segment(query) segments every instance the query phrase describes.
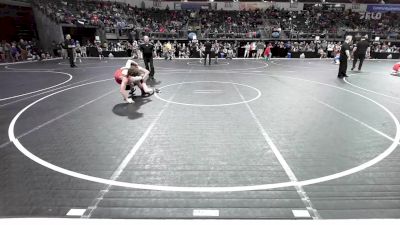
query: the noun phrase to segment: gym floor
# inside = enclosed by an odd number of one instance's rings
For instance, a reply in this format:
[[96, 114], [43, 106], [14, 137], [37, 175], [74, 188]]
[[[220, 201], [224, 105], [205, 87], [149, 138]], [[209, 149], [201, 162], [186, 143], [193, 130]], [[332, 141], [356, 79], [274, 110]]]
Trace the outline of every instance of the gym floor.
[[338, 66], [330, 60], [274, 60], [267, 62], [249, 59], [220, 60], [218, 64], [204, 66], [198, 59], [172, 60], [154, 60], [156, 81], [148, 83], [162, 92], [146, 97], [136, 97], [134, 104], [125, 104], [113, 77], [114, 71], [125, 64], [126, 59], [85, 59], [74, 68], [70, 68], [66, 59], [29, 63], [1, 65], [0, 74], [0, 217], [148, 218], [334, 219], [400, 218], [400, 155], [398, 146], [400, 138], [400, 78], [389, 75], [395, 61], [366, 61], [361, 72], [349, 70], [347, 80], [337, 79]]

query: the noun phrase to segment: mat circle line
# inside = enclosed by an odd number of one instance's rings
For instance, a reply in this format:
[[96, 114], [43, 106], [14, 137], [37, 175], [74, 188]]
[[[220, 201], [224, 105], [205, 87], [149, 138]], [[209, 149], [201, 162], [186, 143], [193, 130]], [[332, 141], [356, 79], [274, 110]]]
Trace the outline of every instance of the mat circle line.
[[[29, 71], [32, 72], [39, 72], [44, 73], [42, 72], [53, 73], [57, 73], [69, 76], [69, 78], [65, 81], [55, 85], [45, 88], [30, 92], [29, 92], [22, 94], [17, 95], [4, 98], [1, 98], [0, 101], [3, 101], [20, 97], [39, 92], [53, 88], [64, 84], [67, 83], [72, 80], [73, 76], [71, 74], [63, 72], [49, 71]], [[6, 73], [13, 72], [19, 72], [17, 71], [0, 71], [1, 72], [8, 72]]]
[[245, 87], [252, 89], [257, 92], [257, 96], [251, 99], [239, 102], [228, 103], [220, 104], [196, 104], [184, 103], [168, 100], [163, 98], [157, 93], [155, 93], [155, 96], [159, 99], [165, 102], [174, 104], [187, 106], [202, 107], [219, 107], [236, 105], [248, 103], [256, 100], [262, 96], [260, 95], [262, 95], [260, 90], [254, 87], [248, 85], [237, 83], [232, 82], [212, 81], [193, 81], [189, 82], [183, 82], [171, 84], [159, 88], [160, 91], [161, 90], [168, 87], [185, 84], [202, 83], [211, 83], [226, 84], [230, 84], [237, 85]]
[[46, 71], [51, 72], [57, 70], [55, 69], [44, 69], [28, 68], [24, 68], [18, 69], [20, 68], [15, 68], [9, 67], [8, 65], [4, 67], [5, 69], [15, 71], [22, 71], [37, 72], [48, 72]]
[[[231, 69], [230, 67], [229, 71], [232, 72], [242, 71], [246, 71], [246, 70], [250, 72], [254, 70], [266, 68], [270, 65], [266, 63], [260, 63], [265, 65], [263, 65], [263, 66], [251, 68], [241, 69]], [[214, 69], [210, 70], [204, 69], [194, 69], [192, 70], [193, 72], [198, 71], [205, 71], [210, 72], [210, 71], [214, 72], [221, 71], [226, 72], [226, 69]], [[164, 69], [177, 69], [175, 68], [169, 67], [155, 66], [156, 70], [157, 68]], [[185, 68], [183, 68], [179, 70], [186, 71], [189, 69]], [[199, 67], [203, 67], [205, 66], [200, 66], [199, 64]], [[213, 67], [212, 65], [211, 68]]]
[[336, 179], [356, 173], [376, 164], [392, 153], [397, 147], [400, 140], [400, 125], [398, 119], [394, 116], [392, 112], [382, 105], [374, 100], [367, 97], [359, 93], [343, 88], [321, 82], [287, 76], [277, 75], [269, 75], [267, 76], [281, 77], [318, 84], [330, 87], [350, 93], [365, 99], [377, 105], [390, 115], [396, 127], [396, 134], [392, 143], [384, 152], [372, 159], [360, 165], [331, 175], [300, 181], [292, 181], [277, 183], [245, 186], [223, 187], [196, 187], [168, 186], [132, 183], [107, 179], [101, 178], [80, 173], [63, 168], [50, 163], [38, 157], [25, 148], [15, 136], [15, 125], [19, 117], [28, 109], [34, 105], [50, 97], [68, 90], [96, 83], [113, 80], [113, 79], [100, 80], [79, 85], [64, 89], [43, 97], [28, 105], [18, 112], [16, 116], [12, 120], [9, 126], [8, 133], [10, 140], [17, 148], [21, 153], [37, 163], [52, 170], [66, 175], [85, 180], [110, 185], [131, 188], [139, 189], [163, 191], [188, 192], [228, 192], [247, 191], [264, 190], [295, 186], [302, 186], [324, 182]]
[[[201, 62], [187, 62], [187, 65], [196, 66], [198, 66], [203, 67], [207, 65], [205, 65]], [[219, 61], [216, 65], [214, 62], [213, 66], [221, 66], [228, 65], [231, 63], [227, 62], [220, 61], [220, 63]]]
[[[75, 64], [80, 65], [91, 65], [104, 63], [108, 63], [108, 61], [100, 61], [98, 62], [82, 63], [75, 62]], [[59, 62], [58, 65], [64, 65], [68, 66], [71, 64], [64, 62]]]
[[[312, 66], [311, 63], [312, 62], [308, 62], [310, 66], [301, 66], [286, 64], [275, 63], [277, 62], [271, 60], [270, 63], [275, 65], [282, 66], [289, 66], [291, 68], [296, 68], [311, 69], [315, 70], [317, 68], [313, 67], [310, 67]], [[322, 70], [338, 70], [338, 68], [325, 68]], [[300, 61], [299, 59], [298, 61]]]

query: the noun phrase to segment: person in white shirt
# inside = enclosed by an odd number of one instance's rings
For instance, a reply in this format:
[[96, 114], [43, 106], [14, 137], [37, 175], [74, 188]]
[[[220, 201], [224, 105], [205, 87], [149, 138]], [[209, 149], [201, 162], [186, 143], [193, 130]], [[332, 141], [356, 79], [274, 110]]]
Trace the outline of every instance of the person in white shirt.
[[250, 53], [250, 45], [248, 41], [247, 43], [244, 48], [245, 48], [244, 57], [244, 58], [248, 58]]
[[250, 46], [250, 57], [253, 58], [255, 57], [256, 51], [256, 42], [252, 42]]
[[333, 56], [332, 54], [334, 49], [334, 44], [331, 42], [330, 42], [327, 47], [328, 54], [328, 58], [334, 57]]

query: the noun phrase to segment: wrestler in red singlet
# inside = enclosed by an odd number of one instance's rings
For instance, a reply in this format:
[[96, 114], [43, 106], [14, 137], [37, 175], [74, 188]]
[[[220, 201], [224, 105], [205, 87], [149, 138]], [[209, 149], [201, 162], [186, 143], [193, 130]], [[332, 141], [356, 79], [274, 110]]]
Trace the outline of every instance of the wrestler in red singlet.
[[122, 75], [123, 77], [122, 70], [123, 69], [117, 69], [114, 74], [115, 81], [119, 84], [121, 84], [122, 80]]
[[398, 73], [399, 73], [400, 67], [400, 62], [396, 63], [393, 67], [393, 70]]

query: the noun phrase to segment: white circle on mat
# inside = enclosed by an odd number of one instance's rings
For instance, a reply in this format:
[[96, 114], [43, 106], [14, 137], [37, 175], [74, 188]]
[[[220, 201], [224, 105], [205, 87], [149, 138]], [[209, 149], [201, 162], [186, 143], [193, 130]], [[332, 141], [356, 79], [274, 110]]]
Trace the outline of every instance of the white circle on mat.
[[295, 186], [302, 186], [320, 183], [340, 178], [359, 172], [376, 164], [384, 159], [392, 153], [397, 147], [400, 140], [400, 125], [398, 120], [391, 111], [378, 102], [359, 93], [336, 86], [320, 82], [287, 76], [269, 75], [266, 76], [278, 77], [313, 83], [333, 88], [347, 92], [367, 100], [375, 104], [385, 111], [392, 119], [396, 127], [396, 134], [391, 145], [379, 155], [372, 159], [358, 166], [333, 174], [316, 178], [299, 181], [292, 181], [257, 185], [222, 187], [195, 187], [173, 186], [168, 186], [134, 183], [119, 181], [92, 176], [66, 169], [50, 163], [36, 156], [23, 146], [15, 135], [15, 125], [20, 116], [27, 110], [36, 104], [54, 95], [76, 88], [96, 83], [113, 80], [111, 79], [96, 81], [78, 85], [55, 92], [39, 99], [25, 107], [14, 117], [9, 126], [8, 133], [11, 142], [16, 146], [19, 151], [29, 158], [37, 163], [54, 171], [73, 177], [93, 182], [116, 186], [139, 189], [163, 191], [190, 192], [226, 192], [247, 191], [264, 190]]
[[159, 94], [155, 93], [155, 96], [159, 99], [166, 102], [174, 104], [189, 106], [200, 107], [216, 107], [229, 106], [247, 103], [254, 101], [261, 97], [261, 91], [258, 89], [254, 87], [248, 85], [237, 83], [230, 82], [212, 81], [193, 81], [191, 82], [186, 82], [176, 83], [164, 86], [158, 89], [160, 89], [161, 90], [168, 87], [185, 84], [204, 83], [210, 83], [225, 84], [229, 84], [241, 86], [249, 88], [257, 92], [257, 96], [251, 99], [242, 101], [229, 103], [221, 104], [195, 104], [178, 102], [169, 100], [162, 98]]

